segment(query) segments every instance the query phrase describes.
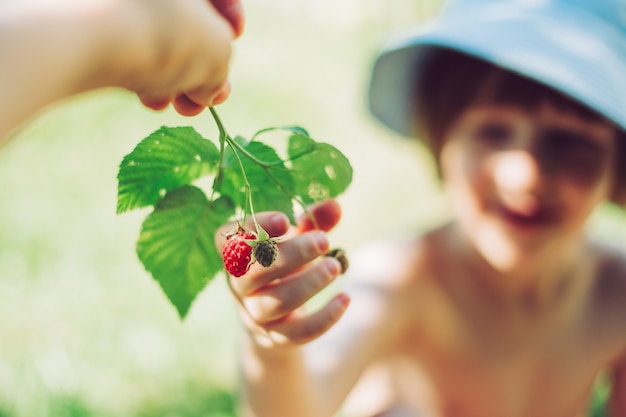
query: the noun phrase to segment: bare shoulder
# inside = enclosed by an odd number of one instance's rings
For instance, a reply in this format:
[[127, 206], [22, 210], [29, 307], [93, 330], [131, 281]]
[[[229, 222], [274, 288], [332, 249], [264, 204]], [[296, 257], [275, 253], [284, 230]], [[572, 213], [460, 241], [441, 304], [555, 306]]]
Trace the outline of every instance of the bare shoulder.
[[440, 236], [442, 232], [442, 227], [422, 234], [405, 235], [381, 238], [366, 244], [351, 254], [351, 270], [354, 266], [355, 276], [359, 282], [379, 285], [392, 289], [404, 290], [426, 281], [432, 275], [433, 265], [438, 258], [437, 253], [441, 251]]
[[[420, 234], [388, 237], [368, 243], [350, 255], [350, 268], [347, 280], [348, 287], [352, 293], [364, 295], [368, 298], [375, 298], [385, 305], [385, 309], [390, 316], [395, 316], [398, 321], [410, 325], [411, 317], [421, 316], [419, 310], [425, 306], [433, 294], [437, 292], [437, 277], [438, 263], [445, 262], [445, 248], [443, 235], [445, 226]], [[370, 301], [368, 307], [374, 304]]]
[[607, 295], [612, 294], [621, 298], [626, 302], [626, 250], [620, 246], [604, 243], [594, 243], [594, 247], [597, 260], [597, 284], [596, 288], [600, 295]]
[[613, 338], [617, 337], [626, 349], [626, 251], [621, 247], [604, 243], [594, 243], [594, 250], [597, 268], [592, 295], [593, 296], [591, 305], [596, 318], [595, 322], [598, 329], [606, 329], [608, 334], [612, 334]]
[[594, 294], [594, 311], [598, 320], [594, 321], [595, 341], [608, 340], [615, 342], [615, 352], [610, 366], [614, 376], [612, 394], [617, 400], [613, 402], [613, 406], [626, 408], [623, 398], [626, 393], [626, 250], [620, 246], [603, 243], [595, 243], [598, 262], [597, 276]]
[[340, 340], [344, 346], [366, 345], [373, 356], [378, 356], [382, 353], [398, 349], [413, 325], [413, 317], [417, 316], [416, 309], [428, 295], [429, 291], [424, 283], [428, 282], [431, 273], [428, 267], [433, 236], [436, 232], [380, 238], [365, 244], [356, 250], [349, 251], [350, 266], [343, 281], [345, 290], [351, 299], [350, 306], [342, 318], [328, 335], [335, 341]]

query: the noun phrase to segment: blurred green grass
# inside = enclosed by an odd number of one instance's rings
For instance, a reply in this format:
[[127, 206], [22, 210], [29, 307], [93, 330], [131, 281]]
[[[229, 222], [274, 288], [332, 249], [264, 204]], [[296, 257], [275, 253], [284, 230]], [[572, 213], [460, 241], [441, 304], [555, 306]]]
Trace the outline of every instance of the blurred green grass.
[[[67, 100], [43, 111], [0, 149], [0, 417], [152, 417], [231, 416], [236, 414], [237, 347], [238, 327], [234, 306], [220, 276], [201, 294], [182, 323], [160, 289], [137, 260], [134, 247], [145, 211], [115, 216], [117, 165], [138, 141], [162, 125], [191, 125], [208, 137], [217, 137], [209, 114], [190, 119], [171, 112], [154, 113], [142, 108], [132, 94], [117, 90], [101, 90]], [[392, 9], [383, 0], [296, 2], [289, 0], [247, 2], [247, 29], [236, 48], [232, 71], [233, 95], [218, 111], [231, 134], [249, 136], [262, 127], [301, 124], [317, 139], [333, 143], [349, 157], [355, 169], [354, 183], [340, 200], [344, 210], [343, 222], [331, 235], [334, 244], [349, 249], [374, 235], [424, 229], [446, 218], [447, 212], [434, 176], [432, 161], [417, 143], [400, 139], [380, 127], [367, 115], [364, 98], [369, 66], [384, 34], [430, 16], [436, 11], [439, 1], [396, 0]], [[624, 243], [624, 214], [607, 206], [592, 221], [592, 230], [604, 237]]]

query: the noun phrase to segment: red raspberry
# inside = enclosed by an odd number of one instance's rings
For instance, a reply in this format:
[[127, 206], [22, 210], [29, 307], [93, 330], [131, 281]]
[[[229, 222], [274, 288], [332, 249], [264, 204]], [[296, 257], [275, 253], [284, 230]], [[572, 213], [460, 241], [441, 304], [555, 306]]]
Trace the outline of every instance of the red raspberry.
[[245, 241], [248, 240], [255, 240], [258, 238], [252, 233], [243, 231], [239, 231], [238, 233], [228, 236], [222, 251], [222, 255], [225, 267], [228, 272], [235, 277], [239, 277], [243, 275], [247, 272], [252, 261], [252, 245]]

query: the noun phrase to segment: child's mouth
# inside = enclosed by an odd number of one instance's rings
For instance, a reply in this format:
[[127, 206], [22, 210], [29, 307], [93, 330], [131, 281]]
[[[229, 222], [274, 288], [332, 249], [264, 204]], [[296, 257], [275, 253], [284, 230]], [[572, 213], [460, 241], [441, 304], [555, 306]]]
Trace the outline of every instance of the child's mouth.
[[530, 229], [542, 228], [553, 225], [558, 222], [559, 216], [556, 210], [547, 208], [539, 208], [531, 214], [523, 213], [507, 207], [500, 206], [499, 213], [500, 217], [507, 223], [512, 225], [517, 228]]

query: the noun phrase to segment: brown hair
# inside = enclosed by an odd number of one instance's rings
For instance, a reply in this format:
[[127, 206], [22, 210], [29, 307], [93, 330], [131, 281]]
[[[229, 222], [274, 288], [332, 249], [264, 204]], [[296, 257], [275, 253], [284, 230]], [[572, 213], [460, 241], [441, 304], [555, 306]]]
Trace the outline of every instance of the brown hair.
[[[562, 93], [542, 84], [474, 57], [449, 49], [432, 47], [423, 61], [422, 74], [415, 84], [412, 114], [415, 115], [414, 126], [414, 135], [422, 139], [438, 160], [444, 136], [451, 125], [469, 105], [484, 100], [494, 104], [513, 104], [528, 109], [534, 108], [542, 102], [547, 101], [559, 109], [587, 120], [609, 122], [601, 115]], [[626, 205], [626, 132], [616, 127], [617, 132], [615, 185], [611, 197], [612, 201], [620, 205]]]

